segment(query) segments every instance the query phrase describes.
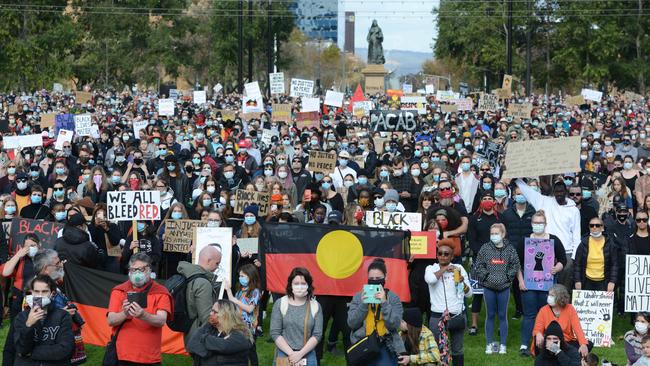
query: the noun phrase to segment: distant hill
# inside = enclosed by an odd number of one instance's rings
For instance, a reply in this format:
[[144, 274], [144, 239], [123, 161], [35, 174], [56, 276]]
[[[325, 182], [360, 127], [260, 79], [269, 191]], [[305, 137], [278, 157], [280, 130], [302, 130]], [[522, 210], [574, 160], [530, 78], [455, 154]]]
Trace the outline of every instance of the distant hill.
[[[384, 50], [386, 61], [385, 68], [392, 71], [394, 70], [397, 76], [421, 71], [421, 66], [424, 61], [433, 57], [433, 52], [418, 52], [398, 50]], [[356, 48], [355, 52], [358, 57], [365, 62], [367, 61], [367, 48]]]

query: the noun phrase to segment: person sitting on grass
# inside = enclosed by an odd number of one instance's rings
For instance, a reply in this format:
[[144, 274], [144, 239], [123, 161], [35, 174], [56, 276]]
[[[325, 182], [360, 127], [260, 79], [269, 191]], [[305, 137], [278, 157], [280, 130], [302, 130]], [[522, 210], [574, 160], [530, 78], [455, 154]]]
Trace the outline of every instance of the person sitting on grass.
[[634, 366], [650, 366], [650, 335], [646, 335], [641, 339], [641, 344], [643, 352], [643, 356], [638, 359], [633, 365]]
[[534, 363], [535, 366], [580, 366], [580, 357], [575, 348], [571, 346], [564, 341], [564, 333], [559, 323], [553, 320], [546, 328], [543, 341], [543, 345], [540, 349]]
[[400, 329], [405, 346], [408, 354], [399, 356], [398, 364], [403, 365], [440, 365], [440, 356], [437, 343], [432, 332], [427, 327], [423, 325], [422, 312], [417, 308], [406, 308], [403, 312], [403, 318], [400, 325]]

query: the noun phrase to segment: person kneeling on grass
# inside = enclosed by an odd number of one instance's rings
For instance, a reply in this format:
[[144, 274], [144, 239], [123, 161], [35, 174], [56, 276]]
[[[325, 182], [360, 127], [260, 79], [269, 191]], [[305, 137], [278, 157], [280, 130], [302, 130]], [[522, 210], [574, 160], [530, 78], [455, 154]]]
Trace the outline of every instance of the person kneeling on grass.
[[547, 326], [544, 337], [544, 347], [539, 351], [535, 361], [535, 366], [580, 366], [581, 362], [580, 357], [576, 349], [565, 342], [562, 327], [555, 321], [553, 321]]
[[417, 308], [405, 308], [403, 314], [403, 318], [400, 325], [401, 334], [408, 354], [399, 356], [397, 361], [401, 365], [440, 365], [440, 356], [437, 343], [431, 330], [423, 325], [422, 312]]

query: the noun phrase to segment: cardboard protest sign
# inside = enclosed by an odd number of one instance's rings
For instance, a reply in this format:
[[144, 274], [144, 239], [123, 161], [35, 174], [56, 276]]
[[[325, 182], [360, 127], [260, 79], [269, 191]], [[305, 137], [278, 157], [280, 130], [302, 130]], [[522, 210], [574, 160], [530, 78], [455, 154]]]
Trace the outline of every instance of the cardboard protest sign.
[[320, 125], [320, 113], [316, 111], [312, 112], [296, 112], [296, 127], [300, 129], [304, 128], [308, 128], [317, 127]]
[[165, 226], [163, 246], [163, 251], [168, 252], [189, 253], [195, 227], [205, 227], [208, 222], [197, 220], [169, 220], [169, 219], [165, 221]]
[[196, 91], [193, 91], [193, 102], [198, 105], [206, 104], [207, 102], [207, 96], [205, 90], [200, 90]]
[[447, 113], [445, 114], [452, 113], [457, 113], [458, 111], [458, 106], [454, 104], [442, 104], [441, 106], [440, 104], [441, 112], [443, 113]]
[[646, 312], [650, 311], [650, 256], [646, 255], [626, 255], [625, 278], [625, 312]]
[[593, 342], [594, 347], [611, 347], [612, 343], [611, 333], [612, 327], [614, 296], [614, 292], [578, 290], [573, 290], [572, 297], [572, 304], [575, 309], [586, 339]]
[[259, 250], [259, 238], [255, 237], [256, 238], [238, 238], [237, 240], [237, 244], [239, 248], [240, 253], [243, 253], [258, 254]]
[[271, 94], [284, 94], [285, 92], [285, 87], [284, 74], [283, 72], [280, 72], [276, 73], [270, 73], [269, 75], [270, 89]]
[[49, 113], [41, 115], [40, 126], [42, 130], [46, 128], [51, 129], [55, 124], [55, 120], [57, 113]]
[[512, 96], [512, 91], [507, 89], [502, 88], [498, 88], [493, 91], [493, 94], [497, 96], [498, 99], [502, 99], [502, 100], [511, 98]]
[[512, 75], [509, 75], [505, 74], [502, 83], [502, 87], [500, 88], [510, 91], [512, 90]]
[[63, 144], [66, 142], [72, 142], [73, 134], [74, 136], [74, 131], [61, 129], [58, 132], [57, 138], [55, 142], [55, 149], [58, 150], [62, 150], [63, 148]]
[[148, 125], [148, 121], [146, 120], [142, 120], [138, 121], [133, 121], [134, 136], [137, 138], [139, 137], [139, 131], [145, 129]]
[[330, 153], [326, 152], [313, 150], [309, 152], [309, 160], [307, 169], [312, 172], [321, 172], [325, 174], [334, 172], [336, 165], [336, 159], [337, 157], [335, 153]]
[[246, 96], [253, 98], [261, 97], [262, 95], [259, 85], [260, 84], [256, 81], [248, 83], [244, 84], [245, 92]]
[[18, 245], [22, 246], [24, 244], [25, 236], [30, 233], [34, 234], [38, 237], [43, 248], [49, 249], [53, 249], [57, 236], [59, 230], [63, 229], [64, 225], [53, 222], [41, 220], [36, 220], [21, 218], [13, 218], [11, 221], [11, 246], [13, 251]]
[[425, 90], [426, 94], [431, 95], [431, 94], [435, 94], [435, 88], [433, 84], [428, 84], [426, 85], [425, 86]]
[[303, 112], [320, 112], [320, 98], [304, 97], [302, 98], [301, 99], [301, 107], [300, 111]]
[[[215, 272], [217, 276], [217, 282], [222, 282], [226, 279], [230, 279], [231, 274], [232, 250], [232, 228], [228, 227], [196, 227], [194, 230], [194, 236], [195, 250], [193, 254], [193, 263], [198, 265], [199, 253], [207, 246], [215, 246], [221, 253], [221, 262]], [[219, 299], [223, 298], [224, 287], [222, 285], [218, 297]]]
[[436, 100], [440, 102], [450, 102], [455, 99], [459, 99], [461, 94], [457, 93], [456, 93], [451, 90], [438, 90], [436, 93]]
[[55, 117], [55, 133], [59, 133], [57, 132], [62, 129], [73, 131], [74, 131], [75, 126], [74, 121], [74, 115], [72, 114], [57, 114]]
[[554, 276], [550, 273], [555, 263], [554, 243], [552, 239], [539, 239], [526, 237], [524, 241], [524, 269], [523, 274], [525, 285], [528, 290], [543, 291], [548, 291], [554, 283]]
[[585, 99], [582, 95], [579, 95], [575, 96], [568, 96], [565, 100], [565, 104], [568, 106], [578, 106], [582, 105], [586, 103]]
[[233, 110], [228, 110], [222, 109], [220, 110], [216, 110], [216, 113], [220, 113], [222, 117], [223, 121], [229, 121], [227, 120], [233, 121], [236, 117], [236, 112]]
[[90, 136], [91, 132], [92, 118], [90, 114], [84, 114], [80, 115], [75, 115], [74, 118], [75, 129], [75, 133], [80, 136]]
[[261, 142], [265, 144], [267, 146], [271, 146], [273, 137], [279, 137], [279, 131], [275, 130], [267, 129], [263, 129], [261, 140]]
[[270, 194], [266, 192], [260, 192], [254, 191], [254, 192], [238, 189], [235, 194], [236, 202], [234, 209], [234, 214], [243, 214], [246, 207], [252, 204], [258, 205], [259, 209], [259, 216], [265, 216], [268, 214], [270, 203]]
[[498, 108], [498, 100], [499, 98], [495, 95], [485, 93], [481, 93], [478, 105], [478, 110], [479, 112], [484, 111], [496, 111]]
[[457, 106], [459, 112], [460, 111], [471, 111], [473, 108], [474, 103], [472, 99], [468, 97], [466, 98], [455, 99], [451, 101], [451, 102]]
[[31, 135], [9, 136], [4, 136], [3, 141], [3, 149], [12, 149], [32, 147], [39, 146], [43, 146], [42, 134], [29, 134]]
[[290, 87], [290, 96], [295, 98], [298, 97], [310, 97], [313, 95], [314, 81], [310, 80], [298, 79], [292, 79]]
[[532, 111], [532, 104], [528, 103], [518, 104], [512, 103], [508, 105], [508, 115], [514, 118], [518, 118], [523, 120], [526, 119], [530, 119]]
[[418, 213], [404, 212], [371, 211], [366, 211], [365, 220], [367, 226], [370, 227], [392, 229], [406, 231], [418, 231], [422, 230], [422, 214]]
[[351, 160], [355, 162], [359, 167], [359, 168], [364, 169], [365, 167], [365, 159], [363, 155], [356, 155], [351, 157]]
[[74, 94], [76, 94], [75, 101], [78, 104], [85, 104], [92, 100], [92, 93], [88, 92], [78, 91]]
[[272, 106], [272, 113], [271, 120], [278, 122], [291, 122], [291, 108], [292, 110], [291, 104], [278, 104], [274, 103]]
[[170, 116], [168, 117], [174, 116], [175, 112], [175, 104], [174, 99], [168, 98], [166, 99], [159, 99], [158, 102], [158, 111], [159, 115], [164, 116]]
[[107, 195], [108, 221], [152, 220], [160, 220], [160, 209], [161, 203], [159, 191], [108, 191]]
[[572, 136], [572, 137], [510, 142], [507, 144], [507, 148], [505, 160], [507, 170], [503, 173], [503, 178], [512, 178], [558, 174], [564, 174], [570, 172], [577, 172], [581, 170], [580, 165], [580, 152], [581, 136]]
[[410, 97], [402, 97], [400, 101], [400, 109], [407, 110], [412, 110], [416, 109], [420, 115], [426, 114], [426, 107], [427, 103], [425, 97], [418, 96], [414, 97], [408, 96]]
[[581, 92], [581, 97], [582, 95], [585, 100], [588, 100], [600, 103], [601, 102], [603, 93], [599, 91], [591, 89], [583, 88]]
[[415, 131], [417, 127], [416, 117], [418, 116], [417, 111], [407, 110], [372, 110], [370, 113], [370, 123], [373, 131]]
[[436, 237], [435, 232], [427, 231], [415, 231], [411, 233], [410, 244], [410, 253], [413, 258], [420, 259], [436, 259]]
[[260, 95], [256, 96], [242, 96], [242, 113], [260, 113], [264, 112], [264, 108], [263, 97]]
[[325, 97], [324, 104], [330, 106], [338, 107], [342, 107], [343, 100], [344, 96], [344, 93], [330, 90], [328, 90]]

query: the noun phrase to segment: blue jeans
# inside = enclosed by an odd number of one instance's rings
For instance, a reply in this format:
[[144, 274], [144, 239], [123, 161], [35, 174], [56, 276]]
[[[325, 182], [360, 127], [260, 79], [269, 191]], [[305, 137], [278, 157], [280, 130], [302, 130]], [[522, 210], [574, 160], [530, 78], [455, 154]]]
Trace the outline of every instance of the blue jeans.
[[521, 292], [523, 316], [520, 339], [521, 340], [520, 344], [523, 346], [529, 346], [532, 338], [532, 333], [537, 313], [543, 306], [547, 304], [548, 291], [539, 291], [529, 290]]
[[[305, 357], [307, 361], [307, 366], [317, 366], [317, 359], [315, 350], [311, 350]], [[277, 355], [277, 356], [282, 357], [288, 357], [285, 353], [276, 347]], [[275, 366], [275, 356], [274, 359], [273, 365]]]
[[493, 342], [494, 324], [495, 318], [498, 314], [499, 324], [500, 345], [506, 345], [508, 333], [508, 328], [507, 311], [510, 293], [510, 287], [500, 291], [496, 291], [485, 288], [483, 295], [487, 310], [487, 315], [485, 325], [485, 332], [488, 345]]
[[386, 345], [382, 345], [380, 349], [380, 353], [378, 357], [373, 361], [368, 364], [368, 366], [392, 366], [397, 365], [398, 360], [396, 356], [388, 349]]

